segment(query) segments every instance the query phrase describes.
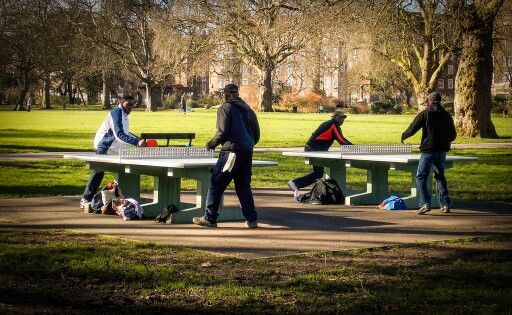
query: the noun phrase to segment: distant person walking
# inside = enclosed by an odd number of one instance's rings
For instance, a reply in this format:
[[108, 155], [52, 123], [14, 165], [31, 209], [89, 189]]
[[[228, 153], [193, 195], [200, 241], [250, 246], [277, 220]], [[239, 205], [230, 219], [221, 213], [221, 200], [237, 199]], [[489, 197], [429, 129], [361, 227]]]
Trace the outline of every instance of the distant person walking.
[[420, 149], [421, 153], [416, 176], [416, 186], [418, 191], [419, 203], [419, 214], [424, 214], [431, 211], [431, 195], [428, 190], [427, 181], [433, 166], [435, 180], [436, 178], [442, 213], [450, 213], [451, 205], [447, 184], [444, 172], [445, 168], [446, 154], [450, 150], [451, 142], [455, 140], [456, 136], [456, 131], [452, 117], [443, 107], [441, 103], [441, 95], [437, 92], [433, 92], [427, 96], [427, 108], [419, 113], [401, 136], [401, 142], [415, 134], [418, 130], [422, 129], [422, 135]]
[[[304, 149], [306, 151], [328, 151], [335, 140], [341, 145], [351, 145], [352, 143], [343, 136], [340, 126], [344, 123], [344, 121], [347, 116], [341, 109], [336, 109], [332, 115], [332, 119], [324, 122], [315, 130], [307, 142]], [[310, 173], [302, 177], [288, 181], [288, 185], [294, 192], [294, 200], [297, 201], [300, 194], [299, 189], [311, 185], [317, 180], [323, 177], [324, 173], [324, 167], [318, 166], [313, 166], [313, 171]]]
[[[129, 125], [128, 116], [132, 111], [134, 104], [134, 98], [128, 95], [122, 98], [120, 103], [117, 107], [110, 111], [97, 131], [94, 140], [94, 147], [97, 154], [116, 153], [127, 144], [143, 147], [147, 146], [145, 140], [138, 138], [129, 132]], [[104, 171], [93, 170], [86, 185], [80, 204], [82, 209], [90, 204], [102, 181], [104, 176]]]
[[207, 196], [204, 217], [193, 217], [193, 223], [207, 227], [217, 227], [218, 212], [223, 193], [231, 181], [234, 180], [235, 190], [239, 200], [248, 228], [257, 228], [257, 214], [251, 189], [251, 184], [253, 149], [260, 139], [260, 129], [256, 114], [238, 95], [238, 86], [234, 84], [229, 84], [224, 87], [225, 102], [217, 111], [217, 132], [205, 146], [213, 151], [220, 143], [222, 147], [218, 160], [213, 170], [210, 187]]
[[187, 110], [187, 103], [188, 97], [187, 93], [183, 93], [180, 100], [180, 111], [186, 114]]
[[31, 94], [29, 94], [26, 101], [26, 109], [29, 113], [31, 110], [32, 105], [33, 101], [33, 98]]

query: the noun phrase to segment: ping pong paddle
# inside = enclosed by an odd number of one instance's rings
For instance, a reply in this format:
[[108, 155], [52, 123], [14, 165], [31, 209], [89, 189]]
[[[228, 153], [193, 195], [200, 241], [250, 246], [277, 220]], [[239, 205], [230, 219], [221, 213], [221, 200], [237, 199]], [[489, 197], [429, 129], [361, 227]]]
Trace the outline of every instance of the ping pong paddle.
[[158, 144], [156, 140], [154, 139], [147, 139], [146, 141], [147, 147], [158, 147]]

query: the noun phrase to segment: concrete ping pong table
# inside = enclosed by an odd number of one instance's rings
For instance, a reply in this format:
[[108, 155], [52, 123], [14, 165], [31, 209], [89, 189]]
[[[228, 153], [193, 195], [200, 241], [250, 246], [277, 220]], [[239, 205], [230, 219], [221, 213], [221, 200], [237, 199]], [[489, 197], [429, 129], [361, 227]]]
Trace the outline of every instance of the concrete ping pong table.
[[[307, 152], [285, 151], [281, 153], [286, 156], [296, 156], [305, 158], [305, 163], [326, 168], [326, 174], [337, 181], [345, 197], [345, 205], [377, 205], [390, 196], [389, 185], [388, 181], [390, 169], [395, 170], [409, 172], [411, 180], [411, 186], [410, 195], [403, 197], [406, 204], [409, 209], [414, 209], [418, 207], [418, 199], [416, 185], [416, 173], [420, 157], [420, 154], [405, 153], [391, 153], [373, 154], [366, 149], [380, 146], [353, 146], [362, 148], [361, 153], [356, 153], [347, 146], [342, 146], [342, 149], [351, 150], [346, 153], [338, 151], [318, 152]], [[351, 167], [367, 170], [367, 189], [363, 192], [353, 191], [347, 185], [347, 167]], [[468, 162], [477, 160], [477, 157], [459, 156], [447, 156], [446, 161], [446, 169], [453, 167], [453, 162]], [[433, 193], [432, 200], [432, 207], [439, 207], [439, 198]], [[432, 192], [432, 172], [427, 183], [430, 191]], [[408, 146], [388, 146], [395, 150]]]
[[[211, 173], [210, 169], [217, 163], [217, 158], [213, 158], [213, 152], [204, 155], [205, 148], [185, 147], [187, 148], [133, 148], [127, 150], [142, 150], [146, 152], [155, 152], [163, 150], [179, 152], [176, 156], [169, 156], [165, 154], [151, 158], [116, 155], [103, 155], [92, 153], [85, 153], [65, 154], [64, 158], [81, 160], [86, 162], [87, 167], [94, 170], [100, 170], [114, 173], [118, 183], [125, 197], [135, 199], [141, 202], [146, 216], [155, 217], [168, 205], [172, 203], [177, 206], [180, 211], [172, 215], [166, 223], [190, 223], [193, 216], [201, 216], [204, 210], [207, 194], [210, 184]], [[196, 204], [188, 204], [180, 202], [181, 182], [182, 177], [197, 180]], [[154, 188], [152, 201], [140, 197], [140, 183], [141, 175], [149, 175], [154, 177]], [[239, 208], [224, 208], [221, 201], [219, 221], [244, 219]], [[253, 166], [276, 166], [278, 162], [270, 161], [253, 160]]]

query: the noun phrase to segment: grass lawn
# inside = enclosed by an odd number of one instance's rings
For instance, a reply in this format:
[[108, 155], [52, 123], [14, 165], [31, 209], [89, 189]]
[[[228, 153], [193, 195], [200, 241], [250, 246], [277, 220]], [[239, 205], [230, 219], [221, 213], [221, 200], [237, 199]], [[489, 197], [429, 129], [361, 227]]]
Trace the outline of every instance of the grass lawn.
[[262, 314], [291, 313], [299, 314], [366, 313], [493, 313], [505, 314], [512, 312], [512, 239], [511, 235], [359, 250], [353, 250], [251, 260], [209, 254], [204, 252], [112, 238], [58, 231], [45, 232], [0, 232], [0, 313], [171, 313]]
[[[76, 110], [68, 111], [56, 110], [46, 111], [36, 110], [29, 112], [20, 112], [0, 111], [0, 152], [27, 152], [92, 150], [92, 140], [97, 129], [106, 115], [107, 111], [82, 111]], [[215, 133], [216, 111], [199, 109], [185, 115], [173, 110], [155, 112], [135, 111], [130, 115], [130, 130], [137, 135], [143, 132], [193, 132], [197, 134], [193, 144], [201, 147]], [[257, 147], [301, 147], [320, 123], [330, 118], [330, 114], [261, 113], [257, 113], [260, 122], [262, 138]], [[342, 128], [345, 136], [355, 144], [398, 144], [402, 133], [413, 119], [414, 115], [349, 115]], [[512, 118], [494, 116], [493, 121], [501, 139], [478, 139], [458, 137], [455, 143], [512, 141]], [[412, 138], [407, 143], [419, 144], [420, 132]]]

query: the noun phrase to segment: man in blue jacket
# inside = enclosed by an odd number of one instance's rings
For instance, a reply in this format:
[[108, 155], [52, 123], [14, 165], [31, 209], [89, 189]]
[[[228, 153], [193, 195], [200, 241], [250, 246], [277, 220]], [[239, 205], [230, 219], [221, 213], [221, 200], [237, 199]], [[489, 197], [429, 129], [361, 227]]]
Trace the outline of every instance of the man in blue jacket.
[[437, 182], [438, 191], [442, 213], [450, 213], [451, 204], [451, 200], [449, 196], [446, 179], [444, 174], [446, 155], [450, 148], [451, 143], [456, 137], [456, 132], [452, 116], [445, 110], [441, 104], [441, 95], [437, 92], [433, 92], [427, 96], [427, 108], [418, 114], [408, 128], [403, 133], [401, 137], [401, 142], [415, 134], [420, 129], [422, 129], [422, 135], [420, 148], [421, 154], [418, 166], [416, 178], [416, 184], [419, 201], [419, 214], [424, 214], [431, 211], [431, 196], [427, 187], [427, 179], [433, 166], [434, 168], [434, 176]]
[[[315, 130], [305, 145], [305, 151], [328, 151], [335, 140], [341, 145], [351, 145], [352, 143], [344, 137], [340, 127], [344, 122], [346, 115], [341, 109], [336, 109], [332, 116], [332, 119], [324, 122]], [[294, 200], [297, 201], [300, 194], [299, 189], [311, 185], [317, 180], [323, 177], [324, 173], [324, 167], [318, 166], [313, 166], [313, 171], [305, 176], [292, 180], [288, 181], [288, 185], [294, 192]]]
[[[122, 98], [119, 106], [115, 108], [107, 115], [102, 124], [97, 131], [94, 140], [94, 147], [97, 154], [101, 154], [116, 153], [127, 144], [144, 147], [146, 146], [146, 142], [129, 133], [129, 125], [128, 116], [133, 109], [134, 99], [132, 96], [128, 95]], [[80, 203], [82, 209], [90, 204], [102, 181], [104, 176], [104, 171], [93, 170], [86, 185], [84, 193]]]
[[207, 142], [206, 147], [212, 150], [219, 145], [223, 145], [218, 160], [213, 170], [210, 187], [207, 195], [205, 212], [203, 217], [193, 217], [193, 223], [207, 227], [217, 227], [218, 212], [223, 193], [231, 181], [234, 180], [236, 194], [238, 196], [244, 217], [249, 228], [257, 228], [257, 214], [251, 189], [252, 164], [253, 148], [260, 138], [260, 129], [256, 114], [238, 95], [238, 87], [234, 84], [229, 84], [224, 87], [225, 103], [217, 110], [217, 131], [211, 140]]

